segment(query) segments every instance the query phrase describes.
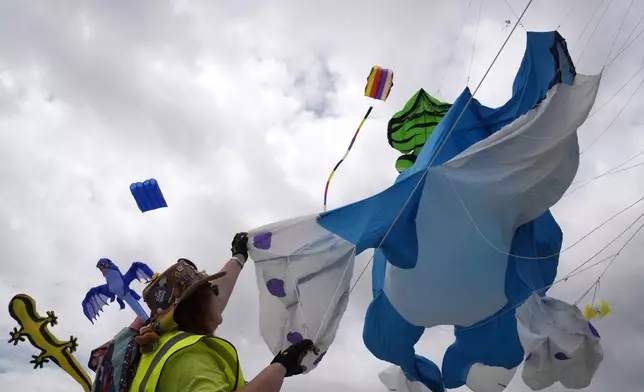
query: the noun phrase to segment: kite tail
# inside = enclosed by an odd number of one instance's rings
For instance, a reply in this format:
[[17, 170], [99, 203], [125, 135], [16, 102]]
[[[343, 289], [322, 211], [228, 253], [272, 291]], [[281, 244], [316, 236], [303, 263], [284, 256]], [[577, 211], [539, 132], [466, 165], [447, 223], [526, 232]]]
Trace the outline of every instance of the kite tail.
[[370, 106], [359, 125], [353, 137], [347, 150], [342, 158], [338, 161], [333, 169], [330, 174], [326, 183], [324, 194], [324, 211], [328, 210], [326, 206], [327, 204], [327, 195], [330, 182], [337, 169], [348, 155], [353, 145], [362, 126], [370, 114], [373, 108], [374, 107]]
[[130, 292], [123, 297], [125, 301], [131, 308], [136, 314], [144, 320], [146, 320], [150, 317], [148, 315], [141, 305], [133, 295], [132, 296], [133, 291], [131, 289]]

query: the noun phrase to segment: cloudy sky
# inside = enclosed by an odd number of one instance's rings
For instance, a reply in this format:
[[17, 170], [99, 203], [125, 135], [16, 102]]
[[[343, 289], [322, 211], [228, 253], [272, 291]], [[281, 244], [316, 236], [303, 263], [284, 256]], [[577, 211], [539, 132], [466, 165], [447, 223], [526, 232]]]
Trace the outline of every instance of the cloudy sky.
[[[133, 2], [0, 0], [0, 300], [6, 304], [15, 293], [28, 293], [36, 299], [39, 311], [56, 310], [61, 322], [51, 330], [61, 339], [79, 336], [79, 361], [86, 365], [89, 351], [110, 338], [135, 315], [110, 304], [94, 326], [83, 316], [80, 303], [89, 288], [105, 282], [95, 266], [97, 259], [108, 256], [124, 270], [137, 259], [160, 271], [179, 257], [191, 258], [201, 267], [216, 271], [227, 259], [233, 234], [282, 219], [321, 211], [324, 184], [331, 168], [343, 154], [364, 111], [372, 103], [375, 109], [349, 156], [333, 179], [328, 199], [332, 208], [382, 191], [394, 181], [396, 152], [387, 145], [386, 122], [421, 86], [449, 103], [468, 85], [476, 87], [528, 0], [511, 0], [287, 1], [139, 1]], [[500, 106], [510, 97], [512, 81], [525, 47], [525, 30], [547, 31], [559, 28], [581, 73], [598, 73], [630, 36], [633, 40], [643, 28], [644, 2], [625, 0], [535, 0], [476, 96], [487, 106]], [[597, 297], [607, 300], [614, 312], [595, 324], [603, 337], [605, 358], [588, 392], [643, 390], [644, 336], [642, 238], [634, 238], [603, 277]], [[606, 131], [581, 157], [580, 180], [600, 175], [644, 150], [639, 114], [644, 106], [641, 91], [625, 106], [644, 75], [639, 73], [620, 93], [603, 106], [642, 66], [644, 37], [637, 40], [605, 71], [595, 113], [579, 131], [582, 151]], [[286, 381], [283, 391], [385, 391], [376, 375], [388, 365], [372, 357], [361, 342], [362, 322], [370, 297], [369, 272], [358, 282], [333, 348], [315, 372]], [[644, 196], [640, 166], [595, 180], [566, 197], [552, 209], [564, 231], [565, 245], [570, 245], [611, 216]], [[218, 333], [236, 343], [249, 379], [273, 359], [259, 335], [257, 295], [254, 268], [246, 266]], [[26, 343], [16, 346], [0, 344], [0, 384], [8, 390], [80, 391], [73, 380], [51, 363], [35, 371], [28, 362], [37, 351]], [[638, 204], [562, 255], [559, 276], [565, 275], [616, 237], [644, 211]], [[159, 181], [170, 208], [140, 214], [129, 192], [129, 183], [152, 177]], [[394, 87], [386, 104], [362, 97], [367, 74], [374, 63], [395, 70]], [[552, 288], [550, 295], [571, 302], [577, 300], [599, 276], [605, 263]], [[453, 339], [450, 326], [428, 330], [416, 350], [438, 362]], [[15, 322], [6, 314], [0, 318], [0, 329], [7, 340]], [[613, 254], [638, 227], [639, 223], [601, 254]], [[517, 375], [507, 392], [529, 391]], [[369, 251], [357, 258], [356, 269], [361, 270], [371, 255]], [[620, 167], [625, 168], [644, 161], [644, 154]]]

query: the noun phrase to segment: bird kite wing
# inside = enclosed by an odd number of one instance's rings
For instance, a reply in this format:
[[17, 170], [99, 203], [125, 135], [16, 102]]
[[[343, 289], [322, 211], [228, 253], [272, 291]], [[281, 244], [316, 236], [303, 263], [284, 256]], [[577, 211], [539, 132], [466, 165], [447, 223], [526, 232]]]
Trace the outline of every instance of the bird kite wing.
[[133, 262], [129, 269], [124, 275], [124, 280], [125, 286], [129, 286], [130, 283], [135, 279], [141, 281], [141, 279], [145, 279], [147, 281], [151, 279], [154, 273], [150, 267], [144, 263], [140, 262]]
[[103, 306], [108, 305], [107, 300], [110, 299], [112, 303], [115, 299], [115, 294], [110, 292], [107, 283], [90, 289], [82, 302], [83, 311], [85, 315], [91, 322], [99, 316], [99, 312], [102, 311]]

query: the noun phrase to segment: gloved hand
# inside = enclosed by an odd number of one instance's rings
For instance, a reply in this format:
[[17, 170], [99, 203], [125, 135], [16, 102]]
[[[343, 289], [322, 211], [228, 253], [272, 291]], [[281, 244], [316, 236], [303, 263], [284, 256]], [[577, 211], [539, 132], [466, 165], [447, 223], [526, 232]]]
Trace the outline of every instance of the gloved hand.
[[304, 372], [305, 368], [301, 364], [302, 360], [309, 351], [315, 350], [312, 340], [306, 339], [292, 345], [285, 350], [278, 353], [271, 363], [271, 364], [278, 363], [285, 367], [287, 372], [285, 377], [289, 377], [294, 375], [298, 375]]
[[244, 257], [244, 263], [248, 258], [248, 251], [247, 246], [248, 238], [248, 234], [244, 232], [236, 234], [232, 242], [231, 252], [233, 256], [240, 254]]

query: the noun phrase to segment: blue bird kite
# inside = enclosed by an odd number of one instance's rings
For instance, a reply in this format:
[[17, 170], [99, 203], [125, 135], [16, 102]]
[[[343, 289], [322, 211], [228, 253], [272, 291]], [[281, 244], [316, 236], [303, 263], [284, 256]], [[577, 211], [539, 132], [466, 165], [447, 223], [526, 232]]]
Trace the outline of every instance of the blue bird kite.
[[87, 293], [82, 303], [83, 311], [85, 315], [93, 325], [93, 320], [97, 318], [103, 306], [108, 304], [108, 299], [112, 302], [116, 300], [121, 309], [125, 309], [125, 302], [133, 309], [136, 314], [145, 320], [149, 317], [147, 313], [139, 303], [140, 296], [133, 290], [129, 286], [134, 279], [149, 281], [155, 273], [144, 263], [140, 262], [133, 262], [126, 274], [122, 274], [117, 266], [110, 260], [106, 258], [102, 258], [97, 262], [97, 267], [102, 273], [108, 283], [91, 288]]

